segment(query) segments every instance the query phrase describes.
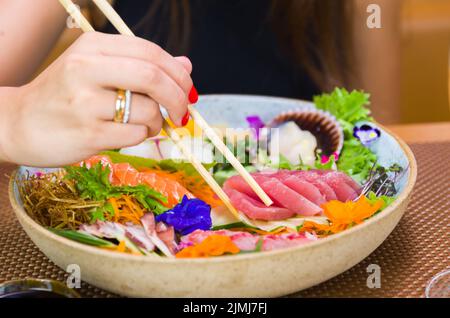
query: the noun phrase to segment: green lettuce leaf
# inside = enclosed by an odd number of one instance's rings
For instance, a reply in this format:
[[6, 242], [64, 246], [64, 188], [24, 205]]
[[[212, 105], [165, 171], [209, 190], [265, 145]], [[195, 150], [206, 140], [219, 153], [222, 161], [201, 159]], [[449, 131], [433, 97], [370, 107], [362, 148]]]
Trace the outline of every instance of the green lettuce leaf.
[[102, 246], [111, 247], [115, 246], [114, 244], [109, 241], [102, 239], [96, 237], [85, 233], [77, 232], [79, 231], [68, 230], [64, 230], [52, 228], [46, 228], [50, 231], [58, 235], [78, 242], [81, 243], [93, 246]]
[[[159, 192], [145, 185], [129, 186], [112, 186], [109, 180], [110, 168], [107, 166], [103, 167], [100, 162], [89, 169], [85, 166], [65, 166], [66, 174], [65, 178], [74, 181], [77, 189], [81, 197], [97, 201], [105, 201], [112, 197], [118, 197], [124, 194], [135, 197], [145, 208], [157, 214], [163, 213], [168, 209], [161, 203], [167, 203], [167, 198]], [[93, 219], [102, 219], [103, 214], [109, 211], [102, 206], [101, 210], [94, 210], [92, 215]]]
[[363, 92], [354, 90], [355, 91], [349, 92], [343, 88], [336, 88], [331, 94], [324, 94], [314, 97], [314, 102], [317, 108], [328, 112], [335, 116], [342, 126], [346, 137], [352, 136], [354, 124], [361, 121], [373, 121], [373, 119], [370, 115], [370, 109], [366, 106], [370, 105], [369, 99], [370, 95]]
[[[192, 164], [187, 161], [183, 160], [178, 160], [168, 159], [158, 160], [146, 158], [135, 156], [125, 155], [117, 152], [111, 151], [106, 151], [101, 154], [109, 156], [113, 163], [128, 163], [136, 169], [149, 168], [149, 169], [160, 168], [160, 169], [172, 172], [177, 171], [183, 171], [189, 175], [194, 175], [198, 174], [198, 173]], [[202, 165], [207, 169], [210, 169], [215, 166], [216, 163], [211, 163]]]
[[372, 204], [381, 199], [384, 203], [382, 207], [381, 206], [380, 211], [384, 209], [397, 199], [393, 196], [384, 196], [386, 195], [380, 196], [376, 196], [376, 195], [372, 190], [367, 196], [368, 201]]
[[374, 121], [370, 115], [370, 111], [367, 106], [370, 104], [369, 99], [370, 95], [360, 91], [356, 91], [349, 92], [343, 88], [336, 88], [331, 94], [324, 94], [314, 97], [314, 102], [317, 108], [328, 112], [336, 117], [343, 129], [344, 133], [344, 144], [336, 167], [347, 174], [360, 183], [366, 180], [377, 159], [376, 155], [369, 149], [363, 145], [358, 139], [353, 136], [353, 130], [356, 123], [363, 121]]

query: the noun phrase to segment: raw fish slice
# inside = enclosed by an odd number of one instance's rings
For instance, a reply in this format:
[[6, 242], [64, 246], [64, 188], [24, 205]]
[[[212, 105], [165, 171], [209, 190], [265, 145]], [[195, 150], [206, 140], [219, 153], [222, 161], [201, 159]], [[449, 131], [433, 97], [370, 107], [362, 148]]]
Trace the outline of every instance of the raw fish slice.
[[93, 235], [102, 238], [106, 238], [115, 239], [119, 241], [124, 241], [127, 248], [136, 253], [141, 253], [141, 252], [137, 245], [134, 241], [130, 239], [128, 235], [126, 235], [126, 226], [118, 223], [113, 222], [97, 221], [96, 223], [89, 225], [85, 224], [81, 225], [79, 231]]
[[203, 240], [212, 235], [221, 235], [228, 236], [237, 247], [242, 251], [254, 251], [258, 243], [262, 238], [262, 250], [265, 251], [274, 250], [301, 245], [318, 240], [315, 235], [308, 233], [294, 233], [275, 235], [267, 235], [263, 236], [251, 234], [247, 232], [229, 231], [230, 230], [209, 231], [197, 230], [187, 235], [182, 237], [180, 247], [181, 249], [192, 245], [200, 244]]
[[309, 216], [316, 215], [322, 213], [322, 209], [318, 206], [284, 184], [278, 179], [273, 177], [268, 177], [256, 174], [253, 175], [253, 176], [270, 198], [280, 206], [284, 207], [292, 211], [297, 214], [305, 216]]
[[108, 156], [104, 155], [95, 155], [86, 160], [82, 161], [77, 165], [81, 166], [84, 165], [89, 169], [96, 165], [100, 161], [103, 167], [108, 166], [111, 168], [112, 166], [112, 162]]
[[145, 233], [147, 236], [158, 249], [165, 255], [169, 257], [173, 257], [173, 254], [170, 248], [163, 241], [158, 235], [156, 229], [155, 219], [153, 213], [147, 213], [142, 217], [141, 218], [141, 222], [143, 226]]
[[188, 198], [194, 198], [194, 195], [188, 191], [188, 190], [175, 180], [161, 176], [156, 173], [149, 171], [145, 172], [141, 172], [138, 179], [141, 184], [146, 184], [151, 188], [161, 193], [166, 196], [168, 200], [167, 204], [163, 204], [170, 208], [174, 206], [180, 202], [185, 194]]
[[327, 201], [318, 188], [311, 183], [296, 176], [292, 175], [287, 177], [282, 177], [281, 180], [284, 184], [293, 190], [302, 195], [307, 199], [312, 202], [318, 206], [320, 206]]
[[337, 200], [337, 196], [332, 187], [330, 187], [327, 183], [323, 181], [319, 174], [316, 173], [311, 171], [296, 171], [295, 170], [294, 175], [299, 176], [306, 181], [309, 182], [315, 186], [321, 193], [325, 198], [326, 201]]
[[338, 200], [344, 202], [355, 199], [358, 195], [358, 193], [350, 186], [345, 182], [343, 182], [342, 177], [338, 175], [330, 173], [323, 176], [324, 181], [333, 189], [337, 196]]
[[120, 185], [135, 186], [141, 184], [145, 184], [167, 197], [168, 201], [164, 205], [170, 208], [179, 203], [184, 195], [186, 195], [190, 198], [194, 197], [190, 192], [175, 180], [163, 176], [155, 172], [151, 171], [139, 172], [127, 163], [120, 164], [113, 164], [113, 176], [112, 185]]
[[255, 250], [257, 244], [260, 238], [258, 236], [245, 232], [233, 232], [235, 233], [231, 233], [230, 237], [235, 245], [241, 250], [244, 251], [250, 251]]
[[125, 228], [125, 235], [134, 243], [139, 247], [143, 249], [148, 252], [150, 252], [154, 250], [155, 246], [153, 243], [146, 234], [142, 226], [138, 226], [133, 224], [134, 225], [127, 225]]
[[230, 198], [231, 201], [235, 208], [247, 215], [251, 219], [267, 220], [268, 221], [275, 220], [279, 220], [286, 219], [295, 215], [295, 213], [285, 208], [274, 206], [267, 207], [261, 202], [254, 199], [243, 193], [233, 189], [224, 187], [224, 190]]
[[180, 202], [185, 194], [188, 198], [194, 198], [194, 195], [188, 191], [185, 187], [175, 180], [164, 176], [155, 171], [150, 170], [142, 172], [140, 172], [127, 163], [121, 163], [113, 164], [108, 156], [98, 155], [100, 156], [94, 156], [80, 163], [79, 165], [86, 164], [87, 168], [90, 168], [100, 162], [101, 162], [103, 166], [109, 166], [111, 170], [110, 179], [111, 184], [115, 186], [136, 186], [142, 184], [144, 184], [166, 196], [168, 200], [168, 203], [163, 203], [166, 207], [171, 208]]
[[338, 171], [333, 171], [326, 174], [332, 174], [338, 177], [344, 182], [348, 185], [358, 194], [361, 192], [361, 186], [354, 180], [349, 176], [342, 172]]
[[291, 233], [293, 234], [270, 235], [264, 236], [263, 241], [262, 250], [266, 251], [273, 250], [281, 249], [291, 247], [305, 244], [317, 240], [317, 237], [311, 234], [307, 235], [304, 233]]
[[224, 191], [226, 188], [233, 189], [245, 194], [250, 197], [254, 199], [259, 200], [258, 196], [256, 194], [250, 187], [242, 178], [241, 176], [237, 175], [233, 176], [226, 180], [225, 184], [223, 186]]
[[344, 182], [348, 185], [359, 194], [361, 190], [361, 186], [354, 180], [351, 177], [344, 173], [340, 171], [328, 170], [311, 170], [311, 172], [313, 172], [321, 176], [333, 175], [333, 176], [338, 178], [343, 182]]
[[114, 185], [118, 185], [135, 186], [140, 183], [138, 183], [139, 172], [130, 165], [131, 164], [125, 163], [120, 163], [116, 164], [113, 164], [113, 173], [112, 184]]
[[169, 249], [172, 253], [176, 253], [177, 249], [177, 245], [176, 240], [175, 231], [173, 226], [169, 226], [167, 225], [162, 222], [158, 222], [156, 225], [156, 231], [157, 235]]
[[179, 246], [180, 250], [189, 246], [200, 244], [203, 240], [212, 235], [221, 235], [230, 237], [233, 242], [240, 250], [245, 251], [249, 251], [254, 250], [259, 239], [259, 237], [246, 232], [235, 231], [223, 230], [211, 231], [197, 230], [182, 237]]

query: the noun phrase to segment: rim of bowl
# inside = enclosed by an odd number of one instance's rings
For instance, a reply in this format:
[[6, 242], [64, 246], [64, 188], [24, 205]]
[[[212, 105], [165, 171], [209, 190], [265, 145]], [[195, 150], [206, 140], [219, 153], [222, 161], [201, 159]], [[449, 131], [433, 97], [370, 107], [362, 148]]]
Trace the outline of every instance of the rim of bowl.
[[[393, 203], [380, 213], [356, 226], [339, 233], [311, 242], [297, 246], [288, 247], [276, 250], [237, 255], [226, 255], [207, 258], [178, 258], [158, 257], [134, 255], [110, 251], [80, 243], [58, 235], [51, 232], [39, 224], [30, 217], [16, 199], [14, 192], [14, 185], [15, 177], [18, 172], [17, 168], [11, 175], [8, 189], [10, 202], [17, 216], [21, 213], [20, 217], [26, 222], [36, 231], [71, 248], [75, 248], [83, 251], [89, 254], [93, 253], [107, 257], [135, 262], [162, 263], [191, 263], [195, 264], [202, 263], [217, 263], [240, 261], [291, 253], [298, 250], [318, 247], [327, 243], [353, 234], [377, 222], [388, 215], [394, 212], [398, 206], [406, 200], [411, 194], [417, 178], [417, 164], [414, 156], [409, 146], [394, 133], [382, 125], [376, 122], [379, 127], [395, 139], [408, 159], [409, 169], [409, 176], [405, 187]], [[299, 100], [290, 98], [255, 95], [242, 95], [212, 94], [210, 95], [202, 95], [202, 99], [229, 98], [243, 100], [265, 100], [269, 99], [273, 101], [284, 102], [288, 101], [294, 104], [304, 105], [305, 104], [313, 104], [309, 101]]]

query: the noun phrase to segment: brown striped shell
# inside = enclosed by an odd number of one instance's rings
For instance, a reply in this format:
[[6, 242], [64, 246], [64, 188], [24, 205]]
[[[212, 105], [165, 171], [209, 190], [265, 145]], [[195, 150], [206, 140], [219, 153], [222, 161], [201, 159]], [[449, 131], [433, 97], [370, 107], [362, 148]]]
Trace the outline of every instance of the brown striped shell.
[[334, 116], [327, 112], [311, 108], [308, 108], [303, 110], [293, 110], [281, 113], [272, 120], [269, 125], [271, 127], [277, 127], [285, 123], [292, 121], [296, 123], [300, 128], [300, 129], [309, 131], [317, 138], [318, 147], [323, 155], [329, 156], [335, 153], [339, 154], [343, 146], [344, 137], [342, 128]]

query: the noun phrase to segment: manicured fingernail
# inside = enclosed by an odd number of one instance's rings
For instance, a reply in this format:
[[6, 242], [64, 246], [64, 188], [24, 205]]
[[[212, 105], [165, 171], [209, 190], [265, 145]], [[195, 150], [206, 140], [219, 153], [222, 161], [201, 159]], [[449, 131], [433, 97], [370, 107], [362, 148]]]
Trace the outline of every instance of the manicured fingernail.
[[198, 93], [195, 87], [196, 86], [192, 86], [191, 90], [190, 90], [188, 98], [189, 98], [189, 102], [192, 104], [195, 104], [198, 100]]
[[182, 126], [186, 126], [189, 121], [190, 117], [189, 111], [188, 110], [182, 119], [182, 123], [181, 121]]

